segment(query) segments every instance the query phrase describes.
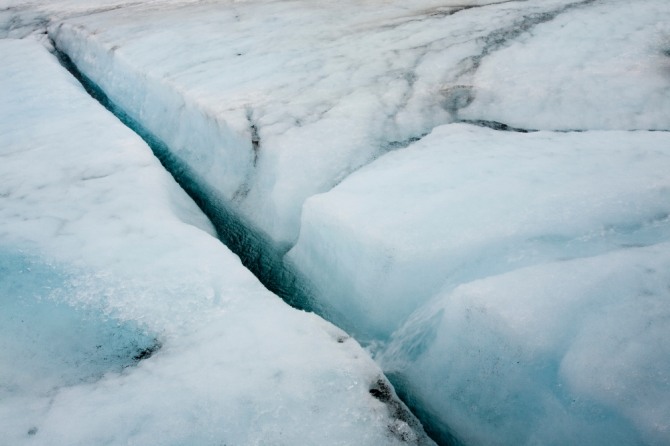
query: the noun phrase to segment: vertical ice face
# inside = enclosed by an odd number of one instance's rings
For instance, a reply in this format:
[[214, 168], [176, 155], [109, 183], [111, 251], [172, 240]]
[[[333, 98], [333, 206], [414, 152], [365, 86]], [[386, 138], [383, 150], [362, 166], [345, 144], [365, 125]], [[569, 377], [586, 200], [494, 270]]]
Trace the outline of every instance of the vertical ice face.
[[[668, 168], [670, 140], [665, 132], [504, 133], [451, 125], [437, 128], [433, 133], [402, 151], [385, 156], [348, 177], [330, 192], [309, 198], [304, 205], [300, 238], [287, 258], [313, 282], [319, 294], [332, 305], [335, 320], [364, 336], [392, 337], [377, 357], [384, 369], [442, 441], [454, 438], [466, 444], [665, 444], [670, 440], [668, 394], [670, 352], [665, 348], [670, 297], [666, 269], [670, 223]], [[486, 35], [481, 52], [464, 65], [457, 84], [444, 90], [444, 107], [459, 119], [500, 129], [667, 130], [670, 105], [665, 18], [670, 11], [664, 3], [653, 1], [632, 5], [627, 2], [565, 4], [543, 13], [531, 13]]]
[[300, 239], [287, 257], [314, 285], [319, 296], [333, 308], [340, 323], [366, 334], [387, 337], [413, 312], [443, 288], [453, 288], [458, 284], [539, 263], [588, 256], [629, 246], [653, 244], [670, 236], [670, 179], [666, 173], [670, 167], [670, 137], [664, 132], [506, 133], [463, 124], [445, 125], [406, 149], [390, 154], [363, 168], [329, 192], [310, 198], [305, 205]]
[[377, 358], [394, 383], [444, 442], [453, 436], [465, 444], [665, 444], [669, 440], [667, 399], [670, 386], [667, 316], [670, 312], [670, 278], [667, 273], [670, 233], [670, 135], [666, 132], [506, 133], [463, 124], [442, 126], [406, 149], [385, 156], [357, 172], [328, 193], [307, 200], [300, 239], [287, 256], [312, 282], [340, 324], [366, 336], [391, 337]]
[[0, 75], [3, 102], [0, 113], [0, 333], [0, 429], [7, 444], [55, 445], [128, 444], [180, 445], [239, 444], [432, 444], [417, 421], [402, 405], [376, 365], [356, 342], [319, 317], [292, 309], [266, 290], [212, 234], [211, 224], [162, 167], [142, 140], [91, 98], [45, 49], [30, 41], [2, 40]]

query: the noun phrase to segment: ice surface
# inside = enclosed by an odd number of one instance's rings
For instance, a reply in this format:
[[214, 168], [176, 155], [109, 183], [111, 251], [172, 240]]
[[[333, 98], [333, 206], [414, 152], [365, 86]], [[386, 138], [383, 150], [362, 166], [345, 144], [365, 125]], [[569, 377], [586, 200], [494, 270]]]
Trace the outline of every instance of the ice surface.
[[670, 243], [662, 243], [647, 247], [622, 249], [592, 257], [542, 264], [468, 283], [442, 294], [412, 317], [397, 333], [381, 360], [386, 370], [422, 401], [422, 409], [446, 430], [453, 432], [466, 444], [617, 445], [664, 445], [670, 442], [670, 317]]
[[670, 276], [668, 272], [670, 250], [670, 133], [597, 131], [574, 133], [537, 132], [528, 134], [498, 131], [462, 124], [437, 127], [429, 136], [401, 151], [388, 154], [350, 176], [330, 192], [310, 198], [305, 205], [300, 239], [287, 257], [312, 281], [321, 297], [333, 307], [331, 318], [359, 336], [385, 339], [393, 332], [390, 344], [380, 349], [380, 364], [428, 424], [445, 440], [452, 436], [466, 444], [600, 444], [604, 445], [667, 444], [670, 439], [670, 350], [665, 346], [670, 338]]
[[453, 124], [439, 127], [427, 137], [405, 149], [388, 154], [355, 173], [329, 192], [310, 198], [305, 205], [300, 239], [287, 257], [314, 284], [321, 299], [329, 303], [338, 314], [335, 320], [359, 332], [386, 337], [442, 287], [452, 287], [467, 281], [537, 263], [584, 256], [633, 245], [648, 245], [670, 236], [670, 134], [662, 132], [513, 133], [496, 131], [464, 124]]
[[[264, 233], [275, 245], [277, 258], [297, 242], [287, 259], [331, 307], [331, 317], [359, 336], [392, 341], [380, 347], [380, 359], [418, 411], [444, 439], [452, 436], [468, 444], [668, 444], [667, 274], [669, 196], [667, 131], [669, 122], [668, 15], [666, 0], [535, 0], [487, 3], [441, 0], [140, 2], [57, 0], [13, 4], [0, 1], [0, 35], [36, 36], [48, 47], [51, 39], [123, 111], [166, 146], [212, 192], [211, 203], [224, 203], [249, 230]], [[24, 176], [7, 174], [23, 198], [1, 216], [21, 215], [27, 222], [12, 227], [10, 258], [25, 259], [37, 273], [66, 279], [56, 304], [65, 318], [83, 321], [83, 331], [102, 317], [88, 308], [103, 308], [107, 323], [122, 322], [119, 341], [104, 347], [120, 353], [112, 363], [94, 361], [88, 370], [44, 377], [45, 382], [88, 381], [59, 394], [62, 413], [49, 418], [54, 433], [67, 410], [84, 416], [101, 401], [119, 425], [142, 426], [138, 442], [153, 434], [158, 418], [141, 420], [116, 398], [120, 395], [172, 420], [168, 437], [185, 433], [183, 411], [140, 401], [134, 393], [158, 394], [168, 388], [180, 406], [224, 413], [233, 424], [258, 427], [255, 434], [212, 422], [187, 443], [205, 443], [209, 434], [240, 443], [280, 442], [275, 419], [313, 420], [313, 431], [352, 441], [343, 424], [358, 429], [369, 412], [334, 414], [334, 406], [363, 408], [377, 369], [366, 363], [351, 400], [334, 397], [309, 413], [295, 409], [294, 391], [323, 392], [316, 375], [344, 363], [349, 377], [352, 351], [340, 358], [327, 348], [312, 357], [321, 362], [292, 376], [284, 366], [256, 368], [242, 349], [256, 347], [241, 325], [259, 322], [256, 337], [309, 352], [317, 346], [294, 336], [293, 320], [255, 319], [274, 312], [245, 297], [258, 285], [202, 233], [211, 227], [169, 180], [153, 192], [172, 203], [169, 210], [143, 218], [150, 206], [117, 201], [120, 186], [136, 199], [138, 175], [113, 156], [98, 167], [100, 175], [116, 172], [104, 212], [73, 210], [66, 220], [54, 168], [32, 166], [35, 177], [53, 181], [29, 194], [18, 186]], [[247, 382], [261, 392], [247, 403], [251, 391], [214, 387], [181, 371], [196, 356], [224, 382]], [[501, 129], [589, 130], [581, 133], [504, 133], [463, 125], [442, 126], [459, 120]], [[277, 365], [292, 354], [277, 346], [258, 353], [259, 361]], [[161, 351], [133, 368], [135, 353], [156, 341], [164, 343]], [[83, 443], [113, 428], [102, 417], [79, 437]], [[60, 134], [61, 130], [23, 124], [12, 127], [24, 142], [35, 129]], [[377, 418], [369, 427], [392, 425], [397, 437], [405, 430], [401, 422]], [[298, 430], [280, 434], [287, 443], [310, 443]], [[219, 371], [228, 356], [245, 358], [239, 369]], [[289, 375], [296, 379], [273, 388], [268, 377]], [[98, 381], [99, 374], [125, 367], [126, 373]], [[260, 415], [230, 407], [273, 407]], [[61, 151], [67, 166], [80, 165], [70, 151]], [[68, 170], [64, 178], [104, 178]], [[175, 234], [188, 228], [193, 234], [182, 245]], [[105, 322], [89, 336], [107, 337]], [[92, 126], [91, 133], [113, 141], [112, 136]], [[143, 225], [158, 219], [162, 227], [145, 230]], [[240, 347], [219, 340], [231, 334]], [[78, 343], [77, 352], [85, 352], [93, 344]], [[191, 228], [173, 220], [175, 211]], [[120, 235], [136, 244], [118, 245]], [[139, 156], [123, 153], [124, 163]], [[384, 392], [374, 388], [377, 404]]]
[[542, 129], [670, 129], [670, 8], [665, 0], [645, 0], [632, 2], [619, 0], [604, 2], [596, 2], [588, 7], [578, 8], [557, 16], [554, 20], [542, 23], [484, 59], [472, 78], [462, 80], [473, 85], [474, 101], [458, 115], [463, 119], [500, 121], [516, 127]]
[[21, 394], [46, 394], [55, 387], [98, 379], [110, 371], [119, 372], [159, 346], [157, 340], [143, 332], [136, 324], [114, 320], [95, 308], [75, 307], [64, 301], [66, 294], [76, 291], [62, 272], [38, 259], [4, 248], [1, 252], [0, 263], [0, 326], [2, 330], [0, 337], [0, 401]]
[[429, 444], [419, 425], [390, 391], [385, 400], [369, 392], [385, 382], [378, 367], [352, 338], [316, 316], [293, 310], [267, 291], [213, 235], [210, 223], [161, 166], [144, 142], [86, 94], [82, 87], [40, 45], [27, 41], [1, 40], [0, 79], [3, 101], [0, 111], [0, 401], [0, 430], [5, 444], [75, 445], [348, 444]]
[[[42, 40], [42, 35], [46, 33], [46, 28], [50, 23], [59, 21], [68, 17], [92, 14], [151, 2], [144, 0], [41, 0], [0, 0], [0, 38], [24, 38], [28, 36]], [[172, 4], [186, 4], [195, 2], [199, 0], [160, 0], [160, 4], [164, 6]]]
[[512, 28], [527, 14], [557, 13], [574, 2], [535, 0], [524, 2], [504, 2], [484, 7], [475, 7], [479, 2], [396, 1], [384, 2], [293, 2], [257, 1], [163, 7], [137, 6], [55, 22], [48, 28], [58, 47], [72, 58], [77, 67], [109, 96], [111, 100], [165, 144], [252, 226], [268, 235], [280, 247], [292, 245], [298, 236], [302, 203], [311, 195], [329, 190], [350, 173], [388, 150], [400, 147], [429, 132], [434, 126], [457, 119], [457, 110], [468, 104], [470, 90], [462, 85], [462, 74], [488, 48], [486, 37], [500, 29]]

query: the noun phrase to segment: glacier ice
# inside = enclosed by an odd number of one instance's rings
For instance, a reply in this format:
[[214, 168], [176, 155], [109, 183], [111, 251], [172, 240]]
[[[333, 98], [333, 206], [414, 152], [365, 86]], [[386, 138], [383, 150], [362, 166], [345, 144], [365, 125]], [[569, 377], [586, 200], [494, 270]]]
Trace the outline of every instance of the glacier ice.
[[389, 339], [376, 356], [387, 374], [443, 442], [454, 437], [465, 444], [666, 444], [669, 440], [670, 353], [664, 345], [670, 337], [670, 277], [667, 271], [670, 249], [670, 134], [663, 132], [596, 131], [567, 133], [545, 131], [532, 133], [502, 132], [464, 124], [448, 124], [403, 150], [388, 154], [350, 176], [331, 191], [306, 200], [300, 238], [287, 257], [315, 285], [319, 296], [333, 307], [332, 319], [362, 337]]
[[670, 440], [670, 349], [667, 341], [670, 337], [670, 246], [667, 242], [645, 247], [635, 247], [589, 257], [541, 264], [470, 282], [440, 294], [412, 316], [395, 335], [380, 360], [386, 371], [411, 394], [421, 399], [423, 415], [448, 432], [455, 432], [464, 444], [540, 444], [665, 445]]
[[526, 14], [558, 9], [566, 1], [500, 2], [484, 8], [467, 8], [485, 2], [385, 2], [385, 8], [374, 2], [286, 2], [266, 1], [236, 2], [228, 7], [214, 7], [208, 4], [167, 6], [158, 8], [140, 5], [99, 14], [79, 16], [50, 24], [49, 33], [61, 50], [68, 54], [80, 71], [102, 89], [116, 105], [163, 142], [245, 220], [245, 224], [261, 231], [282, 251], [295, 242], [298, 234], [302, 204], [307, 197], [330, 189], [350, 173], [389, 150], [428, 133], [434, 126], [456, 120], [454, 91], [460, 91], [462, 66], [483, 51], [486, 36], [500, 27], [512, 27]]
[[[313, 314], [293, 310], [267, 291], [214, 236], [208, 220], [161, 166], [143, 141], [91, 98], [43, 47], [28, 40], [0, 40], [2, 105], [0, 109], [0, 309], [0, 426], [5, 444], [81, 445], [102, 444], [204, 445], [215, 444], [431, 444], [418, 423], [397, 398], [378, 367], [353, 339]], [[380, 382], [389, 390], [385, 399], [374, 396]]]
[[76, 291], [75, 287], [69, 285], [71, 279], [54, 266], [20, 252], [14, 252], [5, 246], [0, 252], [0, 326], [2, 330], [0, 337], [0, 399], [5, 400], [24, 394], [32, 395], [46, 394], [58, 386], [71, 386], [79, 383], [98, 380], [108, 372], [120, 372], [125, 368], [133, 365], [140, 359], [151, 355], [160, 346], [157, 340], [131, 321], [119, 321], [106, 315], [97, 309], [70, 305], [65, 299], [68, 294]]
[[343, 317], [343, 325], [386, 338], [415, 310], [443, 288], [537, 263], [592, 255], [629, 246], [652, 244], [670, 236], [670, 136], [664, 132], [637, 132], [529, 133], [501, 132], [465, 124], [451, 124], [436, 128], [431, 134], [403, 150], [388, 154], [353, 174], [332, 190], [306, 200], [299, 240], [287, 257], [311, 281], [318, 295]]
[[538, 25], [534, 30], [485, 58], [475, 73], [464, 77], [463, 81], [472, 84], [475, 98], [470, 105], [458, 113], [461, 119], [500, 121], [510, 125], [523, 128], [568, 130], [621, 129], [669, 130], [670, 117], [668, 77], [670, 70], [670, 11], [665, 2], [654, 0], [630, 2], [617, 0], [602, 3], [597, 2], [587, 8], [579, 8]]
[[[332, 318], [361, 339], [374, 339], [378, 360], [440, 440], [477, 444], [668, 444], [668, 383], [666, 258], [668, 233], [668, 10], [665, 0], [528, 0], [524, 2], [427, 0], [405, 1], [129, 1], [35, 0], [19, 6], [0, 0], [0, 35], [37, 38], [48, 48], [52, 42], [121, 110], [167, 147], [197, 181], [206, 182], [210, 203], [224, 206], [248, 231], [270, 241], [259, 249], [275, 251], [311, 287]], [[199, 299], [170, 300], [172, 309], [158, 304], [156, 282], [168, 297], [184, 287], [184, 265], [154, 246], [166, 275], [146, 286], [134, 279], [130, 294], [140, 286], [143, 300], [124, 294], [129, 286], [101, 276], [82, 282], [65, 244], [54, 267], [69, 266], [59, 277], [79, 277], [77, 289], [106, 287], [101, 301], [78, 294], [89, 306], [103, 306], [111, 321], [131, 321], [120, 331], [143, 343], [162, 342], [162, 349], [135, 367], [132, 341], [114, 344], [125, 353], [113, 366], [139, 373], [162, 359], [177, 338], [162, 335], [194, 324], [175, 315], [202, 315], [209, 306]], [[116, 275], [122, 270], [136, 279], [148, 249], [135, 256], [91, 236], [78, 248], [87, 253], [84, 271], [97, 263], [95, 252], [108, 252]], [[65, 243], [59, 219], [33, 218], [34, 206], [28, 198], [21, 209], [28, 222], [11, 230], [34, 244], [36, 224], [46, 229], [39, 249]], [[172, 205], [182, 220], [212, 233], [209, 223], [185, 200]], [[189, 275], [216, 308], [225, 295], [203, 285], [214, 272]], [[380, 401], [387, 392], [371, 377], [367, 387]], [[180, 392], [176, 385], [170, 389], [193, 403], [206, 392]], [[67, 316], [80, 321], [86, 314], [78, 304]], [[95, 225], [81, 224], [76, 233], [83, 234]], [[452, 122], [516, 131], [494, 131]], [[161, 372], [181, 369], [171, 362]], [[277, 437], [259, 435], [241, 442]], [[187, 342], [201, 345], [195, 333]], [[100, 375], [98, 369], [77, 379]], [[197, 355], [219, 347], [196, 349]]]

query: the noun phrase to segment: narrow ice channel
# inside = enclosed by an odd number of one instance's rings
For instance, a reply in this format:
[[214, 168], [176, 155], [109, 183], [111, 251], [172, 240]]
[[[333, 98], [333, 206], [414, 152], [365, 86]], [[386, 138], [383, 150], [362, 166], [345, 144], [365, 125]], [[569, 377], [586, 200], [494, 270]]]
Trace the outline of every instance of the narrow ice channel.
[[7, 445], [109, 445], [316, 444], [370, 445], [432, 444], [417, 421], [398, 399], [378, 367], [360, 345], [335, 326], [312, 314], [292, 309], [266, 289], [215, 236], [210, 222], [162, 167], [143, 141], [88, 95], [74, 78], [40, 45], [28, 40], [0, 40], [0, 87], [5, 101], [0, 109], [0, 174], [3, 179], [0, 197], [0, 430]]
[[[207, 216], [213, 224], [221, 241], [240, 257], [242, 262], [267, 288], [294, 308], [316, 313], [328, 319], [328, 313], [333, 311], [331, 306], [326, 311], [314, 297], [308, 279], [298, 273], [284, 258], [287, 250], [279, 247], [232, 210], [221, 195], [204, 181], [183, 162], [176, 157], [168, 146], [112, 101], [93, 81], [83, 74], [66, 54], [58, 49], [57, 45], [52, 41], [55, 53], [61, 63], [82, 85], [90, 95], [122, 121], [126, 125], [144, 139], [167, 170]], [[393, 411], [402, 419], [410, 420], [413, 416], [407, 412], [407, 407], [393, 402], [391, 397], [393, 393], [383, 379], [372, 387], [370, 392], [374, 397], [394, 407]], [[457, 444], [457, 439], [443, 436], [441, 444]], [[403, 397], [412, 400], [412, 395], [404, 392]], [[432, 430], [427, 425], [426, 429], [429, 434]]]
[[319, 303], [313, 299], [307, 280], [298, 276], [296, 272], [282, 260], [288, 249], [273, 242], [260, 231], [254, 229], [252, 225], [231, 208], [227, 200], [215, 189], [205, 181], [186, 163], [177, 157], [165, 143], [111, 100], [104, 91], [78, 69], [71, 59], [51, 40], [56, 55], [61, 63], [82, 85], [91, 96], [111, 112], [145, 141], [166, 169], [212, 222], [221, 241], [240, 257], [243, 264], [271, 291], [296, 309], [320, 313]]

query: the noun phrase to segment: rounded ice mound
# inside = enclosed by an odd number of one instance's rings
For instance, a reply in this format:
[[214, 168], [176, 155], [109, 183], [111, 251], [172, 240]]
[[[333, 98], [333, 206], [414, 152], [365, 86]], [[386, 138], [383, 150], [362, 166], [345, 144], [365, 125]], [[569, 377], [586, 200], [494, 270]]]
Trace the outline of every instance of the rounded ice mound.
[[425, 417], [441, 427], [443, 436], [453, 435], [465, 444], [518, 445], [542, 444], [549, 445], [581, 444], [598, 445], [664, 445], [670, 442], [670, 334], [670, 244], [664, 243], [649, 247], [625, 249], [593, 257], [535, 266], [465, 284], [442, 294], [412, 317], [395, 335], [381, 358], [382, 365], [399, 389], [420, 399]]

